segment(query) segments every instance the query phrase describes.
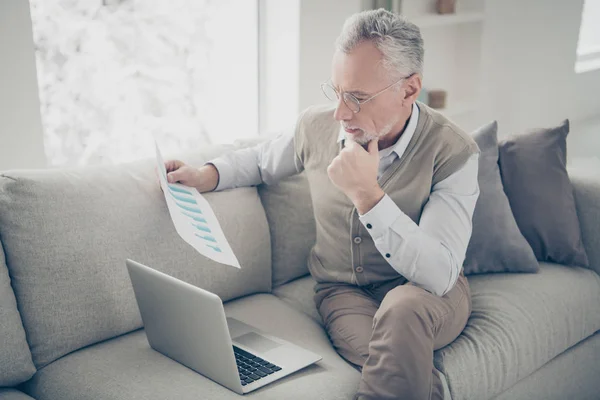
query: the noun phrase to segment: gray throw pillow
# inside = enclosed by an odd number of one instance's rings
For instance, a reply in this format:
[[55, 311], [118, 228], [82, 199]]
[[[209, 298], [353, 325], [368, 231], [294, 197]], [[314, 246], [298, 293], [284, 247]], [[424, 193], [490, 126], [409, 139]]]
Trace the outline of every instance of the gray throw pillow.
[[551, 128], [538, 129], [525, 134], [514, 136], [500, 143], [499, 148], [499, 160], [504, 188], [509, 200], [517, 223], [521, 231], [531, 246], [538, 260], [570, 265], [589, 266], [588, 258], [582, 243], [580, 226], [575, 203], [573, 188], [566, 169], [566, 138], [569, 131], [569, 121], [565, 120], [561, 125]]
[[480, 149], [478, 177], [480, 193], [473, 216], [473, 231], [467, 250], [464, 266], [464, 274], [477, 274], [495, 272], [535, 272], [539, 271], [539, 265], [531, 248], [519, 230], [512, 213], [508, 199], [503, 190], [498, 164], [497, 122], [493, 121], [477, 129], [472, 135]]

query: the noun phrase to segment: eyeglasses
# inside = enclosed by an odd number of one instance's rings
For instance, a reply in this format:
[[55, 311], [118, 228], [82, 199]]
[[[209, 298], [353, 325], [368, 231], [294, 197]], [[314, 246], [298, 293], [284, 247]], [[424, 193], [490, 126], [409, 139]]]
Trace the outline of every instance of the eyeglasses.
[[[413, 75], [409, 75], [400, 79], [376, 93], [370, 97], [364, 100], [360, 100], [352, 94], [344, 92], [342, 94], [342, 98], [347, 107], [355, 114], [359, 112], [361, 108], [360, 107], [361, 105], [370, 101], [381, 94], [402, 81], [408, 78]], [[328, 81], [320, 85], [325, 96], [330, 100], [335, 102], [339, 101], [340, 96], [340, 92], [332, 85], [331, 81]]]

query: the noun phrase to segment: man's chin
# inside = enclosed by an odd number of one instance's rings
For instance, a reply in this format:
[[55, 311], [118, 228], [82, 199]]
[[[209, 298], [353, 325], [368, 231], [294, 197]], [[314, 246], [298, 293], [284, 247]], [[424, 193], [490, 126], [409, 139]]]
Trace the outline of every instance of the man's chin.
[[365, 145], [369, 143], [370, 141], [375, 139], [377, 136], [367, 133], [363, 132], [365, 131], [360, 130], [360, 133], [356, 134], [354, 134], [346, 132], [346, 138], [347, 138], [361, 145]]
[[365, 134], [363, 132], [363, 134], [356, 136], [357, 137], [351, 136], [352, 140], [361, 145], [367, 145], [368, 143], [376, 138], [376, 136]]

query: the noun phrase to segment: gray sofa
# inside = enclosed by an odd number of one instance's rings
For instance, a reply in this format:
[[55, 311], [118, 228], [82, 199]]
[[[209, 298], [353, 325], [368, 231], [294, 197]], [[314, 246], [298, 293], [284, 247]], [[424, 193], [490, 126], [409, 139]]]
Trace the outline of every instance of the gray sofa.
[[[240, 270], [209, 261], [180, 239], [173, 227], [154, 174], [152, 159], [120, 166], [63, 170], [7, 171], [0, 176], [0, 314], [0, 399], [76, 400], [123, 399], [233, 399], [239, 396], [152, 350], [148, 344], [124, 262], [128, 257], [218, 294], [224, 300], [227, 314], [323, 355], [323, 361], [246, 397], [268, 399], [350, 399], [358, 386], [360, 374], [336, 354], [330, 344], [312, 300], [314, 283], [304, 264], [315, 235], [308, 185], [301, 174], [275, 185], [206, 194], [242, 266]], [[584, 242], [592, 267], [588, 269], [543, 263], [538, 274], [495, 274], [469, 276], [474, 310], [465, 330], [456, 341], [435, 353], [435, 365], [444, 375], [452, 399], [599, 399], [600, 391], [600, 173], [571, 170]], [[197, 166], [233, 147], [213, 146], [198, 153], [179, 156]]]

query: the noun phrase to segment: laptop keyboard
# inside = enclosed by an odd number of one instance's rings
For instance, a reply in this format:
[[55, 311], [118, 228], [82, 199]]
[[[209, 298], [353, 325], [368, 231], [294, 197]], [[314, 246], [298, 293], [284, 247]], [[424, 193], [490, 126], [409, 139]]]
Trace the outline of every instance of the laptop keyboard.
[[235, 346], [233, 346], [235, 356], [239, 374], [241, 380], [242, 386], [244, 386], [267, 376], [273, 373], [281, 370], [282, 368], [261, 358], [255, 356]]

